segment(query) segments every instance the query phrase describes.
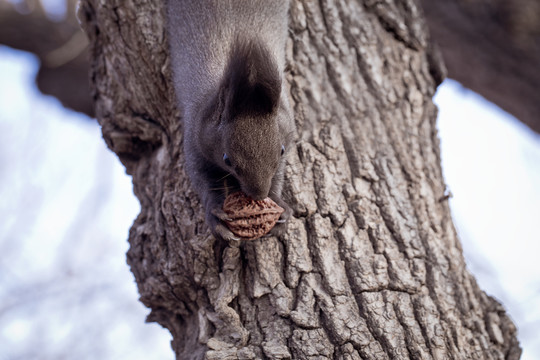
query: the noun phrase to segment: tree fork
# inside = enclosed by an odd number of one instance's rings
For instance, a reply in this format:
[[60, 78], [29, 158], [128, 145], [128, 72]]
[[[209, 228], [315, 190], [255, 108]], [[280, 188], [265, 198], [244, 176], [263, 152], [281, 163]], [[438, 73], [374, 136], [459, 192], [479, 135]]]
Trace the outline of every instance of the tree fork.
[[272, 237], [243, 243], [238, 247], [226, 246], [220, 253], [204, 222], [204, 213], [184, 171], [181, 125], [171, 82], [163, 3], [83, 0], [78, 14], [91, 41], [93, 94], [104, 139], [133, 177], [134, 191], [141, 203], [141, 212], [130, 229], [128, 261], [137, 282], [142, 302], [152, 310], [148, 319], [167, 327], [173, 336], [172, 346], [178, 359], [302, 359], [319, 358], [342, 359], [518, 359], [521, 353], [515, 327], [500, 304], [480, 290], [466, 267], [445, 196], [436, 126], [436, 109], [431, 100], [444, 71], [429, 43], [425, 22], [415, 1], [293, 1], [290, 11], [290, 36], [287, 53], [288, 68], [286, 76], [295, 113], [298, 143], [288, 159], [285, 194], [295, 213], [283, 238]]

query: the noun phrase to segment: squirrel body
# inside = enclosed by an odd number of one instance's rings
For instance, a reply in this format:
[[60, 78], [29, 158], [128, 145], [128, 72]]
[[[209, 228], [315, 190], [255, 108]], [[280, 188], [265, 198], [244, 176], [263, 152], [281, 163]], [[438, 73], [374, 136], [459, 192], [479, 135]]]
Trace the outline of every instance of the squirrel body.
[[174, 85], [179, 108], [182, 113], [184, 149], [188, 174], [205, 207], [207, 223], [214, 235], [226, 240], [238, 240], [222, 222], [228, 219], [222, 208], [224, 199], [230, 193], [240, 190], [253, 199], [260, 200], [269, 197], [286, 210], [271, 233], [278, 234], [283, 231], [284, 224], [291, 214], [290, 207], [281, 199], [285, 155], [290, 146], [294, 129], [291, 110], [284, 88], [285, 46], [287, 38], [289, 0], [200, 0], [167, 0], [168, 29]]

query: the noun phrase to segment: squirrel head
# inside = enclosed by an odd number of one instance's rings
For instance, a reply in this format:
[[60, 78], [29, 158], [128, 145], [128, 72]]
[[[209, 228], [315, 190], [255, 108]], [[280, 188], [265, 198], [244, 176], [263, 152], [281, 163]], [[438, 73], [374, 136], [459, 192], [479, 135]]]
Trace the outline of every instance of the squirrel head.
[[206, 120], [212, 123], [203, 127], [205, 148], [203, 152], [224, 171], [233, 175], [242, 191], [247, 195], [257, 200], [266, 198], [269, 194], [273, 179], [278, 171], [284, 155], [290, 144], [290, 116], [282, 102], [282, 81], [279, 69], [272, 56], [259, 42], [240, 43], [233, 49], [232, 56], [226, 69], [224, 79], [213, 102], [212, 115]]

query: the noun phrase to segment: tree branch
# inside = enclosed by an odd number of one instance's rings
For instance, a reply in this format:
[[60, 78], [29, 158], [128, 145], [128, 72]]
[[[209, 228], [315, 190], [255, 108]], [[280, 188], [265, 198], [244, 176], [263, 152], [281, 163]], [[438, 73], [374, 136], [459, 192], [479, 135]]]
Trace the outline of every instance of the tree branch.
[[493, 102], [522, 121], [533, 130], [540, 133], [540, 73], [537, 68], [540, 63], [540, 3], [535, 0], [495, 1], [488, 0], [470, 1], [448, 0], [421, 0], [432, 36], [440, 46], [449, 76]]
[[0, 0], [0, 43], [16, 49], [30, 52], [36, 55], [41, 63], [36, 82], [40, 91], [45, 94], [54, 96], [60, 100], [64, 106], [91, 116], [94, 114], [91, 100], [88, 73], [89, 68], [87, 47], [88, 41], [78, 24], [72, 0], [70, 0], [66, 17], [63, 21], [55, 21], [48, 18], [39, 1], [27, 1], [16, 5]]

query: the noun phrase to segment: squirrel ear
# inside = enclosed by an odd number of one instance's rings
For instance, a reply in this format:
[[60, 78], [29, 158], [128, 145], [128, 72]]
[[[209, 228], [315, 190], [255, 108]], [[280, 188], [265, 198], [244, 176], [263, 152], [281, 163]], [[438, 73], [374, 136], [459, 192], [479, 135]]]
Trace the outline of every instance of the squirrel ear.
[[258, 42], [251, 42], [247, 43], [238, 41], [234, 46], [226, 73], [227, 104], [226, 106], [229, 113], [232, 117], [241, 113], [248, 112], [262, 114], [267, 114], [273, 112], [279, 104], [281, 89], [281, 79], [277, 64], [273, 60], [273, 55]]

